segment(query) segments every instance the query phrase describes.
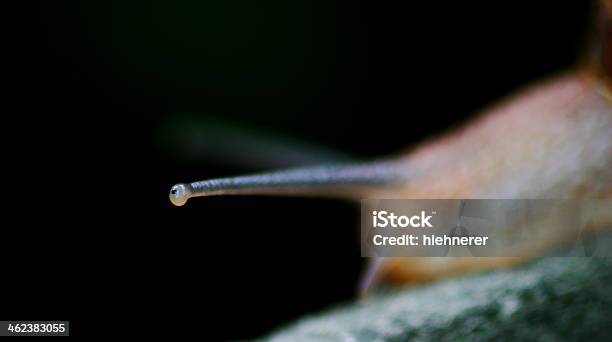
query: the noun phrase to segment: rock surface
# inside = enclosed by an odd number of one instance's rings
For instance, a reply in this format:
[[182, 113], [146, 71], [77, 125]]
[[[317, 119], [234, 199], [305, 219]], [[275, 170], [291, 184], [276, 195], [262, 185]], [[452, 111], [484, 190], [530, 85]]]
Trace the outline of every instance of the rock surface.
[[519, 268], [508, 270], [501, 270], [456, 278], [426, 286], [378, 295], [361, 302], [332, 309], [300, 320], [259, 341], [410, 341], [521, 340], [554, 341], [565, 340], [612, 340], [612, 258], [544, 258]]

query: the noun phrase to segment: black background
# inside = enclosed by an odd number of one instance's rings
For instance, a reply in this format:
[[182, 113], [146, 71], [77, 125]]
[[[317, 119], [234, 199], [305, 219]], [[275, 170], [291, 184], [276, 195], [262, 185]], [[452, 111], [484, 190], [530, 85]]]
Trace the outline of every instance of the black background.
[[153, 132], [162, 122], [181, 112], [201, 113], [317, 143], [364, 158], [391, 154], [464, 121], [466, 117], [528, 82], [574, 65], [586, 47], [592, 3], [584, 1], [442, 2], [270, 1], [205, 2], [49, 2], [5, 13], [16, 21], [6, 30], [5, 55], [15, 58], [5, 64], [6, 96], [3, 124], [4, 168], [7, 172], [2, 257], [3, 262], [1, 319], [70, 319], [73, 336], [121, 333], [175, 335], [200, 334], [211, 340], [256, 338], [298, 317], [354, 298], [363, 259], [359, 257], [357, 205], [333, 200], [244, 196], [198, 199], [181, 208], [172, 207], [166, 196], [171, 184], [250, 171], [205, 160], [187, 161], [161, 150]]

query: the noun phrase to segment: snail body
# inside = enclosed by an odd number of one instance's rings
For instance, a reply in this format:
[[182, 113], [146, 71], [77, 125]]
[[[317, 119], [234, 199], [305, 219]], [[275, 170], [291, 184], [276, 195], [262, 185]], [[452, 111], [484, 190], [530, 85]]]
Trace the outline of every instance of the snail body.
[[[309, 167], [238, 177], [217, 179], [173, 186], [169, 199], [176, 205], [183, 205], [190, 197], [235, 194], [266, 194], [339, 196], [358, 200], [364, 198], [466, 199], [543, 199], [547, 198], [564, 199], [612, 198], [612, 102], [602, 91], [603, 87], [597, 80], [581, 72], [570, 72], [538, 83], [520, 92], [483, 113], [477, 119], [456, 131], [442, 136], [397, 157], [369, 163], [334, 166]], [[400, 284], [428, 281], [455, 274], [493, 267], [504, 267], [514, 265], [538, 254], [533, 252], [522, 257], [439, 258], [387, 258], [375, 261], [363, 288], [381, 280]], [[612, 228], [612, 208], [596, 213], [594, 229]], [[554, 227], [545, 227], [551, 236], [555, 234]]]
[[[602, 1], [603, 27], [599, 45], [600, 60], [592, 64], [599, 66], [568, 71], [532, 85], [492, 107], [464, 126], [391, 158], [367, 163], [299, 168], [239, 177], [225, 178], [175, 185], [170, 191], [170, 201], [176, 205], [184, 205], [189, 198], [202, 196], [236, 194], [311, 195], [343, 197], [357, 200], [367, 198], [456, 199], [612, 199], [612, 96], [610, 90], [610, 75], [612, 36], [611, 1]], [[362, 286], [365, 290], [378, 280], [402, 284], [432, 280], [455, 274], [494, 267], [507, 267], [529, 259], [545, 251], [543, 245], [520, 257], [438, 258], [383, 258], [374, 260]], [[594, 213], [589, 230], [612, 229], [612, 207], [604, 207]], [[554, 241], [563, 241], [564, 236], [557, 236], [554, 227], [542, 224], [539, 228]]]

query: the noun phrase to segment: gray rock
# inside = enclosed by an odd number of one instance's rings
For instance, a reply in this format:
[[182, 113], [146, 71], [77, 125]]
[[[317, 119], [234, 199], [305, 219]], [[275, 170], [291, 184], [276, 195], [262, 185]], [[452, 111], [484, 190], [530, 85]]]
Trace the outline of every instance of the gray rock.
[[456, 278], [422, 287], [375, 295], [367, 300], [335, 308], [300, 320], [275, 332], [260, 341], [356, 341], [430, 341], [533, 340], [544, 341], [603, 340], [612, 341], [612, 258], [551, 258], [541, 259], [519, 268], [508, 270], [500, 270]]

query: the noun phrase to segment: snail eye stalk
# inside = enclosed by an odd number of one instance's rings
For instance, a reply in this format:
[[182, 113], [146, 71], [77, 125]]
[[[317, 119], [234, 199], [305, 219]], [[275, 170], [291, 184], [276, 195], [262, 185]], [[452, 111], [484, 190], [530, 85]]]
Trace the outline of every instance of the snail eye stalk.
[[360, 190], [375, 187], [387, 186], [403, 182], [407, 179], [406, 167], [403, 162], [393, 161], [377, 161], [379, 162], [331, 166], [322, 166], [299, 168], [242, 176], [207, 180], [184, 184], [176, 184], [171, 188], [169, 196], [171, 202], [178, 207], [185, 204], [189, 198], [195, 197], [219, 195], [260, 194], [285, 195], [320, 195], [344, 197], [359, 197]]

